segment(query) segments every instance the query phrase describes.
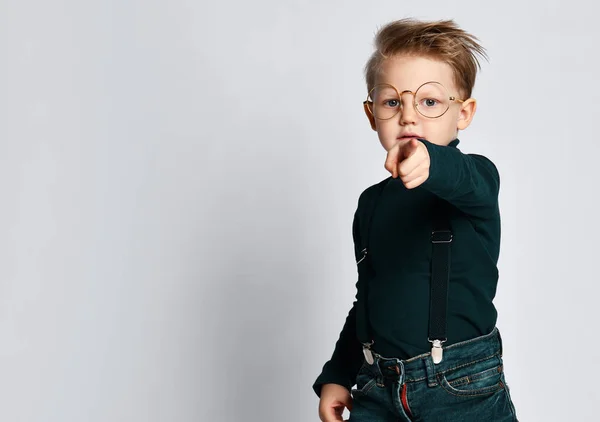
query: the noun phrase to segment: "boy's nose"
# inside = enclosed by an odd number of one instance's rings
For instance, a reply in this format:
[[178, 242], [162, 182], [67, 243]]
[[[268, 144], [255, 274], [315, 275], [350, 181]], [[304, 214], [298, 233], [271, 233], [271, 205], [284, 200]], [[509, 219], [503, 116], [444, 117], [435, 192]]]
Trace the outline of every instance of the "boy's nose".
[[418, 118], [418, 114], [413, 103], [412, 98], [407, 101], [403, 100], [401, 109], [399, 113], [400, 115], [400, 124], [405, 125], [414, 124]]
[[400, 124], [404, 125], [413, 124], [415, 123], [418, 117], [418, 113], [415, 108], [414, 103], [414, 92], [407, 90], [401, 93], [400, 96], [401, 103], [402, 105], [399, 113], [400, 115]]

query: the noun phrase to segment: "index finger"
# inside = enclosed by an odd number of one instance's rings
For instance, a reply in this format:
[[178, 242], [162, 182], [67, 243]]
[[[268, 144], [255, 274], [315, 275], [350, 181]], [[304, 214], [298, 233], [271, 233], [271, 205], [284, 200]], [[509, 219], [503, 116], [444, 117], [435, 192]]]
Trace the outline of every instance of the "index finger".
[[398, 144], [397, 144], [388, 151], [387, 157], [384, 166], [387, 170], [391, 172], [394, 177], [396, 177], [397, 176], [396, 171], [400, 149], [400, 145]]

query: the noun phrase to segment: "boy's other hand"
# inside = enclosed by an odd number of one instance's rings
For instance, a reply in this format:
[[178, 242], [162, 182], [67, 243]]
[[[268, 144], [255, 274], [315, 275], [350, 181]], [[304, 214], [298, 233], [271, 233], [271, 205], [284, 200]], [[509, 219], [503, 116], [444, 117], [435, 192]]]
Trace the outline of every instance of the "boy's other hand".
[[430, 158], [427, 148], [424, 144], [415, 138], [411, 138], [406, 140], [401, 140], [393, 147], [388, 152], [385, 164], [385, 168], [391, 173], [394, 178], [400, 177], [403, 183], [407, 189], [412, 189], [420, 185], [427, 180], [429, 176]]
[[345, 407], [351, 412], [352, 406], [352, 400], [349, 390], [339, 384], [328, 383], [330, 384], [324, 384], [322, 387], [319, 405], [319, 416], [322, 422], [328, 422], [343, 421], [342, 415]]

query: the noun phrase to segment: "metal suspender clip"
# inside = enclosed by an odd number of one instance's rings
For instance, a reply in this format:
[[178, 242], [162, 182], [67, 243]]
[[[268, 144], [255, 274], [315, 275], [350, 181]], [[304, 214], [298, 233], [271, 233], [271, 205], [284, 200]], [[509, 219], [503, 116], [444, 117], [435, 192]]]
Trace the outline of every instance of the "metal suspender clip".
[[363, 352], [365, 359], [369, 365], [372, 365], [374, 361], [373, 355], [371, 350], [370, 349], [371, 345], [375, 342], [373, 341], [369, 342], [371, 343], [362, 343], [363, 345]]
[[441, 362], [443, 357], [443, 351], [442, 344], [447, 340], [445, 339], [442, 340], [438, 339], [432, 340], [428, 339], [428, 341], [432, 343], [431, 355], [433, 360], [434, 364], [437, 364]]

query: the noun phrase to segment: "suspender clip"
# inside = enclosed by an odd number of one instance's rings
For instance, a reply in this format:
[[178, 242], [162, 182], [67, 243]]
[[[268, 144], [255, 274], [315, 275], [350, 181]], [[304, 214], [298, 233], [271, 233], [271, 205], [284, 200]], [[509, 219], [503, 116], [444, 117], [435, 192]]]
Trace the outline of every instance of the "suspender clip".
[[372, 365], [374, 361], [373, 355], [371, 350], [370, 349], [371, 345], [375, 342], [373, 341], [369, 342], [371, 343], [362, 343], [363, 345], [363, 352], [366, 362], [370, 365]]
[[434, 364], [438, 364], [442, 361], [443, 357], [443, 351], [442, 344], [447, 340], [434, 339], [436, 340], [429, 340], [432, 344], [431, 354]]

